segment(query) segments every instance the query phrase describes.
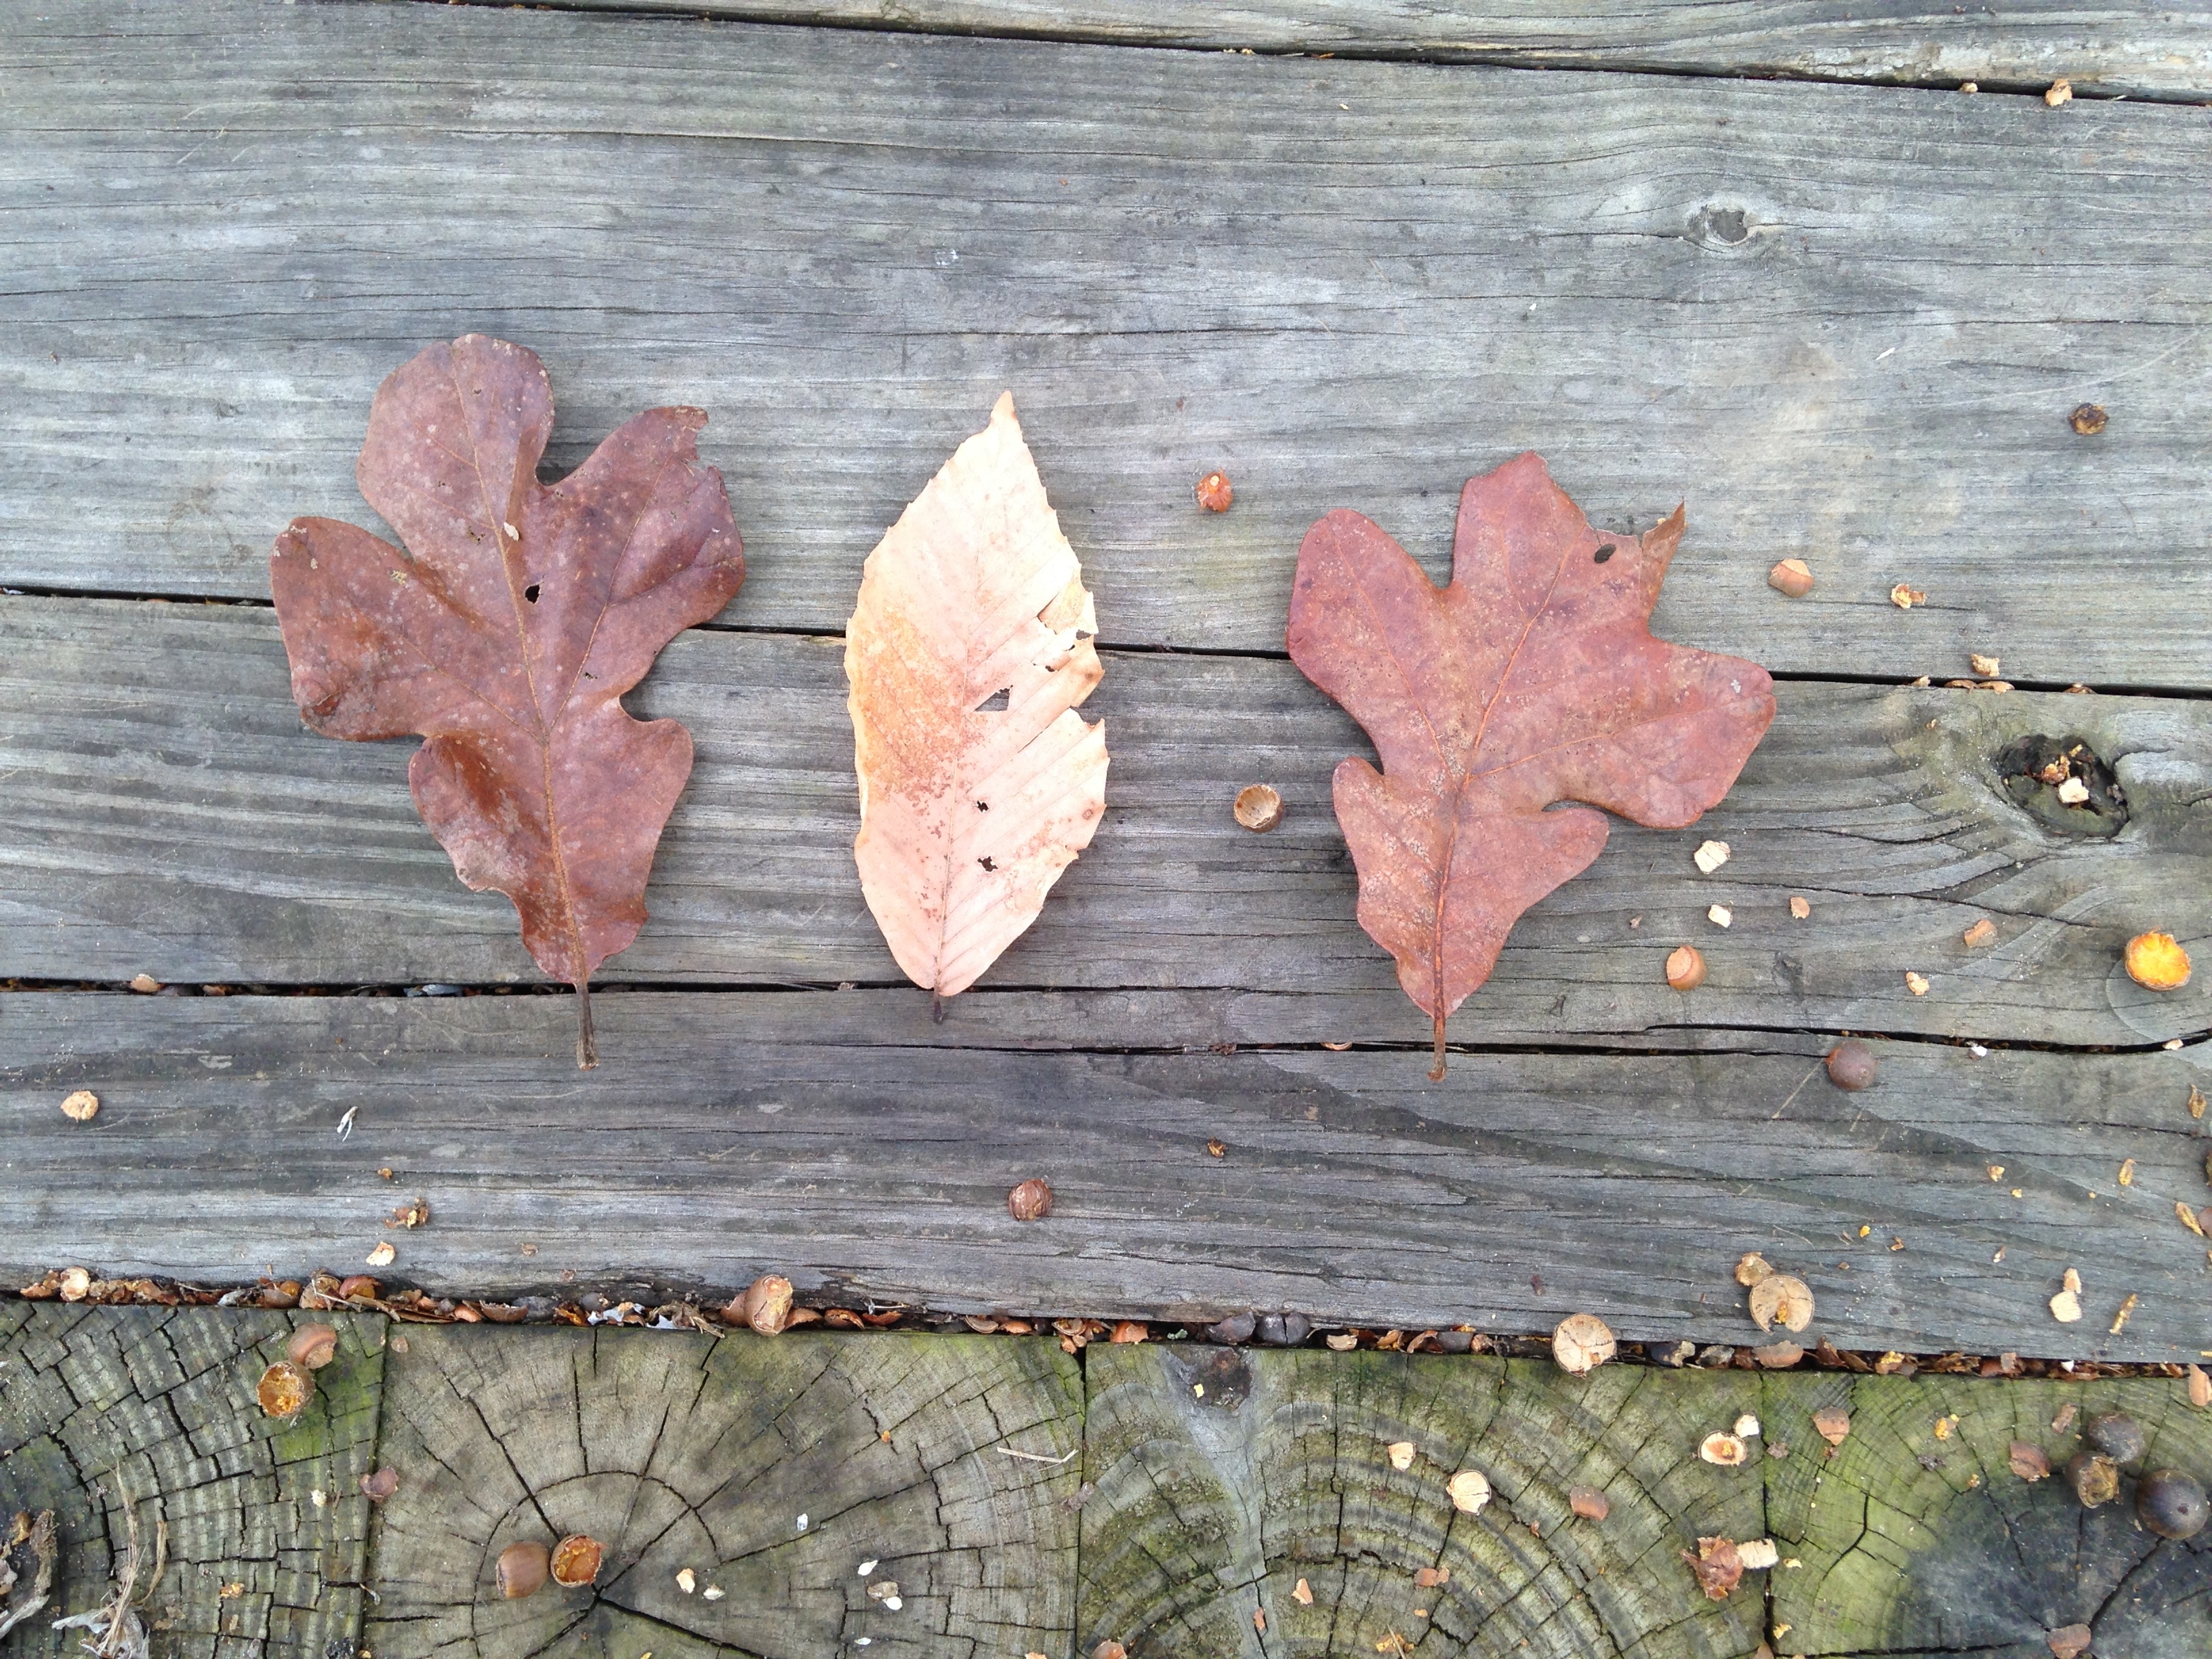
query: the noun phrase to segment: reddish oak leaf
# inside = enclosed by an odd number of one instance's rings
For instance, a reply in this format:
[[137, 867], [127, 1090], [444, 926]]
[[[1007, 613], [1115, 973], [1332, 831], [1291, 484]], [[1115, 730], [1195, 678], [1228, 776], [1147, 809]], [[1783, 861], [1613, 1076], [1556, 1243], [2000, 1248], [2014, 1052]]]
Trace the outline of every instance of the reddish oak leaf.
[[1684, 827], [1723, 797], [1775, 712], [1769, 675], [1752, 662], [1668, 645], [1650, 635], [1646, 622], [1685, 525], [1681, 510], [1639, 538], [1597, 534], [1532, 453], [1465, 485], [1458, 516], [1453, 581], [1438, 590], [1402, 547], [1364, 516], [1339, 509], [1316, 523], [1301, 547], [1286, 637], [1291, 659], [1367, 730], [1383, 766], [1347, 757], [1334, 773], [1334, 806], [1358, 870], [1361, 926], [1396, 959], [1401, 988], [1432, 1018], [1437, 1079], [1443, 1075], [1446, 1018], [1488, 977], [1511, 926], [1524, 910], [1594, 861], [1607, 837], [1607, 818], [1584, 806], [1548, 811], [1556, 802], [1589, 803], [1654, 827]]
[[743, 581], [742, 550], [719, 473], [697, 463], [694, 437], [706, 416], [691, 408], [653, 409], [627, 422], [558, 485], [540, 487], [535, 471], [551, 426], [552, 398], [543, 364], [528, 349], [475, 334], [426, 349], [387, 378], [376, 392], [356, 473], [363, 497], [401, 536], [402, 549], [343, 521], [302, 517], [276, 538], [270, 577], [297, 703], [312, 729], [352, 740], [423, 736], [408, 770], [416, 805], [469, 888], [500, 890], [516, 905], [526, 947], [541, 967], [579, 993], [579, 1065], [595, 1065], [587, 988], [592, 971], [633, 941], [646, 916], [642, 893], [659, 835], [691, 769], [691, 740], [677, 721], [635, 721], [619, 704], [677, 632], [715, 616]]

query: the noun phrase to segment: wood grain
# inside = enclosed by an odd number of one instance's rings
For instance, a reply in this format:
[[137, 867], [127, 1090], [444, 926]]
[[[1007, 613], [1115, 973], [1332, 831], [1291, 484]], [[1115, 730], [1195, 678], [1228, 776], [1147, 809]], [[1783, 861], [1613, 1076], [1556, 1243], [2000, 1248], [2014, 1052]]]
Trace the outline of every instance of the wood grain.
[[[408, 1329], [389, 1363], [382, 1459], [399, 1474], [399, 1492], [380, 1507], [374, 1554], [380, 1594], [366, 1635], [375, 1651], [459, 1659], [520, 1659], [526, 1655], [799, 1655], [872, 1648], [898, 1656], [1067, 1650], [1072, 1618], [1077, 1465], [1045, 1462], [1079, 1447], [1083, 1426], [1080, 1370], [1049, 1340], [789, 1335], [781, 1338], [462, 1327]], [[494, 1586], [494, 1562], [509, 1542], [555, 1540], [574, 1532], [597, 1538], [605, 1551], [597, 1586], [503, 1602]]]
[[[1097, 1491], [1083, 1512], [1078, 1650], [1117, 1638], [1134, 1659], [1391, 1654], [1394, 1632], [1410, 1652], [1553, 1656], [1647, 1652], [1714, 1659], [1746, 1653], [1759, 1638], [1757, 1596], [1708, 1601], [1680, 1559], [1704, 1534], [1748, 1540], [1763, 1534], [1759, 1469], [1723, 1470], [1698, 1460], [1701, 1437], [1759, 1404], [1758, 1375], [1614, 1368], [1573, 1380], [1547, 1363], [1417, 1358], [1391, 1353], [1267, 1352], [1152, 1346], [1087, 1352], [1085, 1472]], [[1475, 1514], [1456, 1510], [1445, 1482], [1466, 1468], [1484, 1475], [1493, 1495]], [[1573, 1518], [1566, 1491], [1581, 1484], [1606, 1492], [1611, 1510], [1602, 1524]], [[1409, 1466], [1397, 1469], [1387, 1448], [1410, 1442]], [[1449, 1575], [1442, 1585], [1416, 1585], [1423, 1568]]]
[[[751, 571], [732, 622], [827, 633], [842, 626], [867, 548], [1002, 389], [1012, 387], [1048, 488], [1096, 588], [1104, 642], [1277, 650], [1298, 539], [1322, 511], [1357, 506], [1424, 558], [1440, 562], [1460, 483], [1529, 447], [1607, 530], [1644, 527], [1687, 497], [1689, 535], [1656, 618], [1660, 635], [1802, 673], [1949, 677], [1979, 650], [2024, 683], [2210, 687], [2201, 481], [2212, 385], [2212, 228], [2187, 206], [2212, 163], [2212, 129], [2183, 109], [1881, 88], [1090, 47], [511, 9], [214, 3], [179, 13], [142, 1], [58, 5], [15, 20], [0, 52], [6, 300], [0, 347], [0, 584], [77, 591], [262, 596], [269, 539], [297, 513], [361, 516], [351, 471], [374, 386], [422, 345], [480, 328], [540, 351], [561, 404], [552, 459], [573, 465], [625, 413], [659, 402], [708, 408], [702, 453], [728, 477]], [[1793, 604], [1763, 583], [1781, 556], [1808, 559], [1820, 585]], [[1217, 465], [1237, 484], [1230, 514], [1200, 514], [1192, 485]], [[2066, 416], [2083, 401], [2111, 410], [2101, 435], [2077, 437]], [[1908, 613], [1886, 599], [1900, 580], [1930, 596]]]
[[[2138, 1524], [2135, 1508], [2139, 1476], [2162, 1467], [2212, 1480], [2212, 1414], [2191, 1407], [2181, 1379], [1982, 1382], [1952, 1376], [1778, 1376], [1765, 1379], [1764, 1431], [1791, 1445], [1790, 1457], [1767, 1462], [1767, 1520], [1783, 1554], [1802, 1564], [1773, 1575], [1772, 1620], [1793, 1626], [1790, 1646], [1810, 1653], [2050, 1655], [2051, 1632], [2077, 1624], [2090, 1626], [2095, 1654], [2162, 1659], [2202, 1651], [2212, 1625], [2212, 1554], [2204, 1534], [2188, 1541], [2161, 1540]], [[2124, 1468], [2119, 1499], [2086, 1511], [2059, 1474], [2030, 1483], [2009, 1467], [2015, 1441], [2045, 1450], [2054, 1472], [2086, 1445], [2081, 1431], [2093, 1416], [2118, 1410], [2133, 1418], [2147, 1434], [2147, 1456]], [[1812, 1428], [1811, 1412], [1832, 1405], [1850, 1413], [1850, 1434], [1831, 1455]]]
[[[1847, 1096], [1820, 1074], [1821, 1038], [1710, 1034], [1698, 1054], [1460, 1054], [1442, 1085], [1427, 1082], [1425, 1052], [1285, 1048], [1211, 1052], [1217, 1004], [1184, 995], [971, 994], [942, 1026], [915, 992], [608, 994], [599, 1011], [602, 1068], [579, 1078], [564, 998], [151, 998], [63, 993], [0, 995], [0, 1178], [14, 1195], [0, 1267], [15, 1273], [75, 1261], [112, 1273], [167, 1271], [214, 1283], [320, 1267], [357, 1273], [374, 1245], [397, 1239], [392, 1276], [453, 1293], [600, 1292], [656, 1303], [672, 1287], [720, 1298], [773, 1268], [817, 1300], [1189, 1320], [1250, 1308], [1300, 1310], [1325, 1323], [1526, 1332], [1589, 1310], [1633, 1340], [1761, 1341], [1730, 1271], [1749, 1249], [1809, 1283], [1820, 1306], [1808, 1336], [1850, 1347], [2192, 1360], [2203, 1346], [2207, 1243], [2176, 1220], [2175, 1204], [2206, 1205], [2207, 1121], [2188, 1115], [2191, 1086], [2212, 1087], [2199, 1049], [2121, 1056], [1880, 1042], [1877, 1086]], [[1056, 1189], [1051, 1219], [1025, 1225], [1007, 1216], [1008, 1189], [1034, 1176]], [[2069, 1266], [2082, 1275], [2085, 1320], [2062, 1327], [2045, 1306]], [[430, 1225], [396, 1234], [383, 1219], [416, 1195], [429, 1202]], [[82, 1086], [104, 1103], [89, 1126], [68, 1121], [59, 1102]], [[2107, 1328], [2128, 1295], [2140, 1297], [2122, 1334]]]
[[1231, 7], [1178, 0], [573, 0], [584, 7], [848, 27], [1085, 40], [1204, 50], [1315, 51], [1348, 56], [1418, 56], [1426, 60], [1705, 75], [1785, 76], [1952, 88], [1965, 81], [2041, 90], [2062, 74], [2078, 89], [2139, 97], [2192, 98], [2212, 88], [2212, 18], [2199, 8], [2090, 8], [2066, 0], [2036, 0], [1973, 12], [1924, 0], [1644, 0], [1630, 6], [1589, 0], [1566, 5], [1515, 0], [1249, 0]]
[[[106, 1308], [0, 1301], [0, 1517], [51, 1509], [58, 1526], [58, 1570], [49, 1607], [0, 1644], [9, 1659], [88, 1651], [85, 1632], [53, 1632], [51, 1620], [94, 1608], [112, 1594], [127, 1546], [126, 1508], [136, 1508], [140, 1539], [137, 1613], [160, 1655], [246, 1655], [316, 1659], [351, 1651], [361, 1628], [369, 1506], [358, 1481], [374, 1468], [385, 1324], [377, 1317], [206, 1309]], [[254, 1402], [255, 1384], [297, 1326], [313, 1319], [337, 1328], [341, 1344], [305, 1412], [289, 1425], [264, 1419]], [[166, 1567], [153, 1576], [157, 1532], [166, 1528]]]
[[[1895, 1031], [1996, 1040], [2143, 1045], [2212, 1028], [2212, 974], [2162, 997], [2137, 988], [2118, 964], [2127, 937], [2157, 926], [2212, 959], [2212, 707], [2196, 701], [1783, 684], [1778, 721], [1723, 805], [1687, 830], [1652, 832], [1618, 821], [1596, 865], [1524, 916], [1492, 979], [1453, 1026], [1462, 1042], [1679, 1041], [1686, 1030], [1743, 1026]], [[357, 985], [537, 981], [504, 898], [467, 892], [416, 815], [404, 778], [411, 743], [346, 744], [305, 732], [292, 704], [274, 618], [263, 609], [16, 599], [0, 601], [0, 977]], [[1115, 766], [1097, 839], [981, 986], [1218, 993], [1224, 1023], [1199, 1040], [1426, 1042], [1428, 1025], [1355, 920], [1356, 881], [1328, 801], [1331, 769], [1368, 746], [1353, 725], [1284, 661], [1118, 653], [1090, 711], [1104, 717]], [[838, 643], [695, 631], [672, 645], [632, 705], [689, 727], [697, 761], [656, 860], [645, 929], [601, 983], [815, 984], [903, 982], [863, 903], [850, 850], [858, 817]], [[2039, 785], [2024, 809], [2002, 786], [2001, 757], [2033, 732], [2085, 741], [2117, 767], [2126, 822], [2063, 808]], [[1263, 836], [1237, 827], [1230, 804], [1255, 780], [1283, 793], [1286, 821]], [[1663, 958], [1686, 939], [1706, 954], [1708, 983], [1689, 997], [1666, 988]], [[1735, 854], [1710, 878], [1691, 860], [1709, 836]], [[1987, 915], [1999, 941], [1976, 950], [1961, 935]], [[1713, 902], [1733, 909], [1725, 931], [1706, 919]], [[1809, 897], [1809, 919], [1790, 917], [1790, 894]]]

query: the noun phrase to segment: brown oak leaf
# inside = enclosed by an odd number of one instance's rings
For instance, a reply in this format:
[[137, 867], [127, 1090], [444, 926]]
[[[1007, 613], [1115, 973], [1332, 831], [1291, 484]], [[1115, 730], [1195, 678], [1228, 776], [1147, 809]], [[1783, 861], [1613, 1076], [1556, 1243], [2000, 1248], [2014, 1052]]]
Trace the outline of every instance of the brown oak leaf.
[[1459, 509], [1451, 583], [1438, 589], [1395, 539], [1363, 515], [1341, 508], [1316, 521], [1301, 546], [1286, 636], [1292, 661], [1367, 730], [1383, 766], [1347, 757], [1334, 774], [1335, 808], [1358, 871], [1361, 926], [1396, 959], [1401, 988], [1432, 1018], [1437, 1079], [1442, 1077], [1447, 1016], [1487, 978], [1518, 915], [1595, 860], [1608, 834], [1601, 807], [1653, 827], [1685, 827], [1722, 799], [1771, 721], [1775, 708], [1769, 676], [1753, 663], [1660, 642], [1646, 623], [1685, 525], [1681, 509], [1640, 538], [1599, 534], [1531, 453], [1466, 484]]
[[512, 343], [473, 335], [428, 349], [386, 378], [375, 394], [356, 474], [363, 497], [400, 535], [400, 548], [344, 521], [302, 517], [276, 538], [270, 571], [296, 702], [313, 730], [348, 739], [424, 737], [408, 769], [414, 802], [469, 888], [504, 892], [518, 909], [525, 943], [539, 966], [578, 991], [580, 1066], [596, 1064], [586, 987], [594, 969], [632, 942], [647, 916], [642, 894], [659, 835], [691, 769], [692, 741], [676, 720], [636, 721], [619, 704], [675, 634], [717, 614], [743, 581], [743, 553], [719, 472], [697, 462], [694, 436], [707, 417], [694, 408], [652, 409], [624, 423], [559, 484], [541, 487], [535, 472], [552, 423], [550, 384], [536, 355]]
[[1006, 394], [998, 398], [986, 428], [965, 441], [869, 556], [846, 643], [862, 823], [854, 847], [865, 896], [899, 966], [915, 982], [946, 998], [967, 988], [1036, 918], [1062, 871], [1091, 840], [1103, 811], [1108, 760], [1103, 723], [1086, 724], [1074, 710], [1100, 682], [1094, 607]]

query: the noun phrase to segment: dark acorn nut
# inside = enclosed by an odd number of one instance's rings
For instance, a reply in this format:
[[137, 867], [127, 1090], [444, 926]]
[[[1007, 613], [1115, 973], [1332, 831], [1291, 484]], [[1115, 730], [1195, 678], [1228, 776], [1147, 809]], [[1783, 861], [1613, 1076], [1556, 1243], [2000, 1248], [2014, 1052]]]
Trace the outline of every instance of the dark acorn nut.
[[2076, 1454], [2065, 1467], [2065, 1478], [2085, 1508], [2096, 1508], [2117, 1497], [2120, 1483], [2117, 1467], [2109, 1457], [2086, 1451]]
[[1053, 1192], [1048, 1184], [1041, 1179], [1030, 1178], [1019, 1182], [1010, 1193], [1007, 1200], [1009, 1213], [1018, 1221], [1032, 1221], [1049, 1216], [1053, 1206]]
[[2144, 1526], [2159, 1536], [2185, 1540], [2203, 1530], [2212, 1512], [2205, 1488], [2192, 1477], [2174, 1469], [2159, 1469], [2146, 1476], [2140, 1485], [2136, 1501], [2138, 1514]]
[[1869, 1088], [1875, 1081], [1878, 1069], [1876, 1059], [1872, 1050], [1864, 1043], [1856, 1039], [1846, 1039], [1836, 1046], [1826, 1057], [1826, 1070], [1832, 1083], [1840, 1089], [1855, 1091]]
[[2124, 1465], [2140, 1461], [2147, 1452], [2147, 1437], [2139, 1425], [2124, 1413], [2114, 1412], [2094, 1416], [2085, 1425], [2082, 1435], [2088, 1443], [2116, 1463]]
[[586, 1534], [572, 1534], [561, 1540], [550, 1553], [550, 1567], [555, 1583], [565, 1588], [580, 1588], [592, 1584], [599, 1575], [602, 1559], [602, 1545]]
[[497, 1559], [495, 1575], [500, 1593], [505, 1599], [518, 1599], [535, 1594], [546, 1582], [549, 1568], [549, 1552], [542, 1541], [520, 1541], [507, 1547]]
[[287, 1345], [286, 1354], [289, 1359], [311, 1370], [320, 1370], [335, 1359], [339, 1336], [334, 1328], [325, 1324], [314, 1323], [300, 1327], [294, 1333]]
[[289, 1359], [275, 1362], [266, 1368], [257, 1387], [257, 1399], [262, 1411], [271, 1418], [288, 1419], [297, 1417], [315, 1394], [315, 1382], [310, 1370]]
[[1247, 1344], [1253, 1340], [1255, 1326], [1255, 1316], [1249, 1311], [1229, 1316], [1209, 1328], [1206, 1333], [1209, 1340], [1218, 1344], [1234, 1346]]

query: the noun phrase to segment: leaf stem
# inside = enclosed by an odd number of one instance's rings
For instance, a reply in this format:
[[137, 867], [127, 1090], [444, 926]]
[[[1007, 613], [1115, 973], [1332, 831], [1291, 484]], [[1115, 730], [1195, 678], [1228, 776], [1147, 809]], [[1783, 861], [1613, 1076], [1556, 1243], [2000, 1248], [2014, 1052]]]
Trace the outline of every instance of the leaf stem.
[[577, 1064], [580, 1070], [595, 1069], [599, 1062], [591, 1010], [587, 980], [580, 980], [574, 984], [578, 1000]]
[[1446, 1074], [1446, 1017], [1441, 1013], [1433, 1017], [1434, 1065], [1428, 1075], [1431, 1081], [1441, 1081]]

